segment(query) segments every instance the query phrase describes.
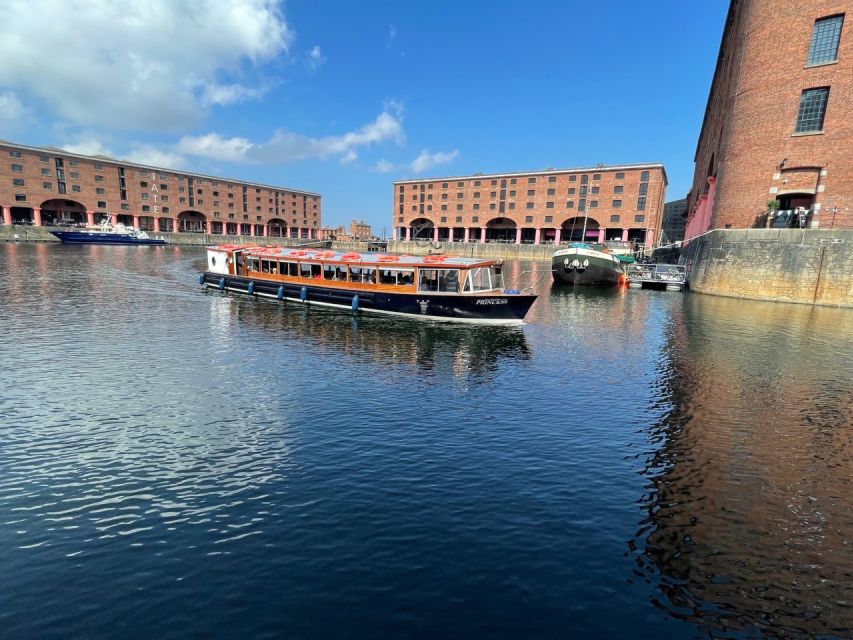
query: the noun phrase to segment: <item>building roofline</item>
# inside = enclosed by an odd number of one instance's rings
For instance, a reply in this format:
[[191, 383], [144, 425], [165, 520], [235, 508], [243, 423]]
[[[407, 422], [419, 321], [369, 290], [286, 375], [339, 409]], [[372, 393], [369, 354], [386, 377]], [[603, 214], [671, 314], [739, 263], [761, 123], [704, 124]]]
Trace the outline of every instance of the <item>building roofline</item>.
[[284, 190], [290, 192], [313, 196], [322, 197], [320, 193], [313, 192], [287, 187], [278, 186], [227, 177], [210, 175], [170, 168], [146, 165], [114, 158], [108, 156], [98, 155], [93, 156], [70, 152], [61, 148], [52, 146], [40, 147], [19, 144], [0, 138], [0, 146], [52, 154], [65, 157], [82, 159], [129, 168], [144, 169], [218, 181], [238, 183], [280, 191]]
[[485, 174], [479, 173], [463, 175], [397, 180], [392, 184], [407, 184], [458, 179], [485, 179], [508, 177], [516, 177], [546, 175], [583, 172], [610, 171], [625, 169], [661, 168], [664, 176], [664, 181], [668, 184], [665, 167], [662, 162], [650, 163], [627, 164], [613, 165], [599, 165], [591, 167], [584, 167], [515, 172]]
[[723, 31], [718, 51], [718, 54], [712, 81], [710, 86], [702, 123], [697, 141], [696, 148], [694, 154], [694, 165], [698, 157], [699, 149], [707, 124], [712, 98], [714, 94], [714, 89], [717, 78], [720, 73], [723, 49], [728, 34], [734, 22], [733, 18], [734, 8], [738, 0], [730, 0]]

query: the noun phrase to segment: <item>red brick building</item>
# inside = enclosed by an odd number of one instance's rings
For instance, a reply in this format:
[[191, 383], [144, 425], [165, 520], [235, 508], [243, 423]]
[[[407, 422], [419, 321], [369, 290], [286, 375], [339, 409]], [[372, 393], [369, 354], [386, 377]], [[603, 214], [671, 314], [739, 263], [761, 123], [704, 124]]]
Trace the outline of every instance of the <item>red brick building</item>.
[[157, 232], [180, 232], [302, 238], [316, 238], [321, 225], [321, 196], [316, 193], [142, 165], [101, 156], [86, 156], [51, 147], [31, 147], [0, 141], [0, 204], [3, 224], [28, 224], [43, 226], [96, 223], [106, 219]]
[[574, 169], [551, 169], [535, 172], [490, 174], [398, 181], [394, 183], [394, 238], [402, 240], [426, 239], [436, 241], [467, 242], [503, 242], [519, 244], [556, 244], [573, 240], [615, 240], [636, 241], [650, 248], [660, 233], [667, 180], [663, 164], [633, 164]]
[[[688, 200], [688, 222], [685, 238], [694, 237], [711, 228], [767, 226], [795, 226], [798, 221], [789, 213], [801, 208], [800, 223], [816, 227], [853, 227], [853, 38], [850, 33], [850, 0], [731, 0], [695, 157], [694, 181]], [[783, 213], [766, 220], [765, 214], [774, 199]]]

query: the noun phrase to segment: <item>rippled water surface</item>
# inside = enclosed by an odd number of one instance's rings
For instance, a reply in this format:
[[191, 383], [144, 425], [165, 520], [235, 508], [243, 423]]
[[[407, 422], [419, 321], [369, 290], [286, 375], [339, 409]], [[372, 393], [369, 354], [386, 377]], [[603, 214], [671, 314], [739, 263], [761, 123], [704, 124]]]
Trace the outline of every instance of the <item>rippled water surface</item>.
[[[3, 638], [260, 638], [296, 638], [853, 637], [853, 312], [658, 292], [552, 289], [547, 277], [524, 328], [479, 328], [364, 316], [200, 291], [196, 279], [204, 257], [199, 249], [6, 245], [0, 245], [0, 632]], [[546, 265], [509, 264], [510, 278], [529, 284]]]

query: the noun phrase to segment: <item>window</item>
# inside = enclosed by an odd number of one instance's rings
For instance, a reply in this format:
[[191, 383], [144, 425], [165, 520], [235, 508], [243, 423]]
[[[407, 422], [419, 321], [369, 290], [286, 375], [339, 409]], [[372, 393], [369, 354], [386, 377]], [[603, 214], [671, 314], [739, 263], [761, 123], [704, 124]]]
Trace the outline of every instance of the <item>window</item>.
[[47, 155], [40, 155], [38, 159], [42, 162], [49, 162], [49, 156]]
[[586, 199], [582, 198], [581, 198], [578, 203], [578, 210], [581, 211], [585, 211], [586, 209]]
[[447, 210], [447, 206], [448, 205], [444, 204], [440, 206], [442, 211], [446, 211]]
[[548, 189], [547, 191], [547, 195], [550, 196], [554, 196], [555, 194], [555, 189]]
[[43, 182], [43, 188], [46, 190], [52, 190], [53, 186], [53, 183], [51, 182]]
[[27, 198], [28, 197], [24, 194], [15, 194], [15, 201], [20, 202], [26, 202]]
[[78, 166], [78, 160], [74, 159], [70, 159], [69, 161], [69, 165], [72, 166]]
[[13, 186], [25, 186], [25, 180], [23, 179], [13, 179]]
[[71, 171], [73, 172], [69, 172], [69, 176], [71, 180], [79, 179], [79, 172], [75, 172]]
[[525, 223], [532, 223], [533, 221], [533, 216], [525, 216]]
[[[148, 205], [142, 205], [142, 211], [145, 212], [150, 212], [150, 206]], [[102, 205], [103, 204], [99, 203], [98, 206], [101, 207]], [[104, 207], [105, 205], [105, 204], [103, 205]]]
[[479, 198], [480, 196], [480, 192], [474, 192], [473, 195], [474, 198]]
[[447, 221], [447, 217], [445, 216], [441, 216], [440, 218], [440, 222], [442, 223], [446, 223]]
[[508, 207], [510, 210], [514, 210], [516, 205], [514, 202], [510, 202], [508, 206]]
[[458, 211], [462, 211], [463, 209], [463, 205], [461, 204], [457, 204], [456, 209]]
[[479, 222], [479, 217], [477, 216], [473, 216], [472, 218], [472, 222], [475, 223]]
[[587, 185], [586, 187], [585, 185], [580, 187], [580, 195], [586, 195], [587, 193]]
[[474, 203], [476, 204], [473, 204], [473, 209], [475, 210], [479, 210], [480, 206], [478, 203]]
[[553, 183], [556, 182], [556, 176], [549, 176], [548, 181], [549, 183]]
[[140, 187], [143, 188], [147, 188], [148, 186], [148, 185], [147, 181], [141, 181], [140, 183]]
[[550, 201], [549, 201], [547, 202], [546, 203], [546, 208], [553, 209], [554, 207], [554, 202]]
[[645, 210], [646, 204], [646, 196], [640, 196], [637, 201], [637, 205], [636, 209], [640, 211]]
[[41, 171], [41, 175], [46, 176], [50, 176], [51, 174], [51, 170], [48, 168], [42, 168]]
[[634, 222], [639, 223], [640, 223], [644, 222], [645, 218], [645, 216], [641, 214], [634, 216]]
[[616, 173], [615, 174], [615, 179], [620, 180], [624, 179], [625, 176], [624, 172], [618, 172]]
[[593, 178], [592, 179], [597, 181], [601, 179], [601, 174], [593, 174]]
[[498, 180], [494, 179], [492, 180], [491, 181], [491, 186], [495, 186], [497, 185], [497, 181]]
[[97, 203], [97, 207], [100, 209], [106, 209], [107, 206], [105, 201], [98, 201]]
[[597, 208], [598, 206], [598, 201], [596, 200], [590, 200], [589, 204], [590, 208]]
[[144, 200], [148, 200], [149, 198], [149, 194], [147, 193], [142, 193], [141, 195], [141, 199]]
[[648, 189], [648, 183], [640, 183], [639, 188], [639, 195], [643, 196], [647, 195]]
[[600, 190], [600, 187], [598, 186], [592, 186], [591, 189], [591, 193], [594, 194], [598, 194]]
[[[166, 190], [168, 189], [168, 185], [166, 184], [160, 184], [160, 189], [162, 190]], [[214, 195], [217, 195], [217, 193], [214, 193]]]
[[546, 223], [553, 222], [553, 216], [545, 216], [544, 220]]
[[649, 179], [649, 171], [642, 171], [641, 174], [640, 178], [641, 182], [647, 182]]
[[572, 182], [576, 182], [577, 180], [577, 176], [575, 175], [570, 175], [569, 177], [569, 181]]
[[615, 208], [620, 208], [622, 205], [622, 201], [618, 199], [614, 199], [612, 202], [612, 207]]
[[121, 203], [119, 207], [123, 210], [129, 210], [129, 204], [127, 203]]
[[614, 193], [620, 194], [623, 193], [623, 186], [621, 185], [617, 185], [615, 186], [614, 187]]
[[461, 199], [463, 198], [463, 194], [462, 192], [458, 192], [457, 195], [457, 199]]
[[20, 151], [10, 150], [9, 152], [9, 156], [13, 158], [21, 158], [22, 156]]
[[528, 209], [532, 209], [534, 208], [534, 204], [533, 202], [530, 202], [526, 203], [526, 208]]
[[93, 168], [98, 171], [103, 170], [103, 166], [101, 163], [97, 163], [97, 162], [93, 164]]
[[818, 132], [822, 131], [827, 102], [829, 91], [828, 87], [808, 89], [803, 91], [801, 95], [795, 131], [797, 133]]
[[814, 65], [836, 61], [844, 14], [815, 20], [808, 56], [807, 65]]
[[510, 184], [513, 185], [517, 184], [517, 182], [516, 178], [512, 178], [510, 181]]
[[448, 184], [449, 183], [445, 182], [441, 184], [443, 189], [447, 189], [448, 188]]
[[474, 186], [477, 187], [481, 186], [479, 180], [475, 180], [477, 181], [474, 181]]
[[566, 208], [574, 208], [575, 204], [574, 201], [570, 200], [569, 199], [566, 203]]
[[81, 190], [81, 189], [80, 185], [78, 185], [74, 184], [73, 186], [72, 184], [72, 192], [77, 192], [78, 194]]
[[576, 192], [576, 188], [572, 187], [567, 190], [567, 194], [570, 195], [574, 195]]
[[104, 176], [102, 175], [95, 175], [95, 181], [98, 182], [103, 182], [104, 180]]
[[588, 175], [582, 175], [581, 178], [581, 183], [583, 184], [587, 184], [588, 182]]
[[455, 222], [459, 223], [463, 222], [463, 218], [462, 216], [458, 216], [455, 218]]
[[609, 221], [612, 223], [619, 223], [620, 221], [620, 215], [616, 214], [615, 215], [611, 215]]
[[497, 194], [496, 193], [495, 191], [491, 191], [490, 194], [490, 198], [495, 198]]
[[530, 197], [536, 196], [535, 195], [535, 190], [528, 190], [527, 192], [527, 196]]
[[516, 197], [516, 192], [515, 190], [511, 190], [509, 193], [509, 196], [512, 198]]
[[[96, 194], [99, 195], [105, 195], [105, 188], [96, 188]], [[143, 193], [143, 199], [145, 199], [144, 196], [148, 195]]]
[[166, 214], [168, 214], [170, 211], [169, 207], [162, 207], [162, 212]]
[[528, 178], [528, 184], [535, 184], [536, 182], [536, 178], [534, 177], [530, 177], [532, 178]]
[[462, 188], [464, 185], [464, 183], [462, 182], [457, 182], [457, 186], [458, 188]]
[[489, 209], [491, 210], [495, 210], [496, 208], [496, 207], [495, 203], [490, 203], [489, 205]]

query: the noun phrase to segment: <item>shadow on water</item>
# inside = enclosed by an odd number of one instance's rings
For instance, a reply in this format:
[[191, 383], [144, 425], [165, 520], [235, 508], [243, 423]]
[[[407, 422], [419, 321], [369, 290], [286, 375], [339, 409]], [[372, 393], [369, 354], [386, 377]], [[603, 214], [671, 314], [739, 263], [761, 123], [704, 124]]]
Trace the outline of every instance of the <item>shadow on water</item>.
[[801, 307], [692, 296], [673, 314], [667, 330], [667, 357], [661, 362], [655, 403], [664, 416], [648, 430], [653, 450], [643, 459], [647, 492], [640, 501], [646, 515], [629, 546], [636, 557], [635, 576], [658, 586], [659, 596], [653, 603], [675, 617], [692, 622], [713, 637], [850, 637], [853, 632], [853, 551], [849, 538], [853, 525], [853, 397], [849, 383], [853, 360], [853, 319], [849, 310]]
[[[483, 380], [496, 370], [502, 361], [527, 361], [530, 357], [530, 350], [521, 327], [487, 327], [448, 323], [436, 323], [414, 319], [355, 314], [291, 303], [280, 303], [231, 297], [234, 318], [245, 326], [263, 329], [272, 341], [278, 338], [298, 341], [312, 348], [376, 364], [411, 365], [416, 371], [423, 372], [450, 367], [455, 374], [462, 373]], [[217, 292], [208, 292], [212, 296], [223, 296]]]

